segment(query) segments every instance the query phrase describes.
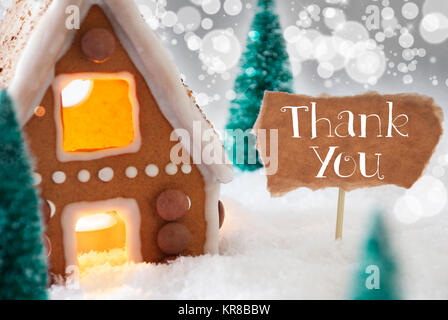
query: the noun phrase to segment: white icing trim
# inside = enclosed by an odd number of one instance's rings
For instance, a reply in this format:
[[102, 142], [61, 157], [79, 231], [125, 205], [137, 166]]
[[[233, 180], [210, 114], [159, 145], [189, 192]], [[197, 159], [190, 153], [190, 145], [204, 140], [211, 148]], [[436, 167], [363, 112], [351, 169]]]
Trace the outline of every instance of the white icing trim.
[[205, 191], [206, 195], [205, 200], [205, 218], [207, 223], [206, 232], [206, 239], [204, 247], [204, 252], [211, 254], [219, 254], [219, 217], [218, 204], [220, 193], [220, 183], [213, 181], [206, 181], [205, 186]]
[[90, 172], [87, 170], [83, 169], [78, 172], [78, 180], [83, 183], [87, 183], [90, 180], [91, 176]]
[[60, 171], [57, 171], [53, 173], [52, 178], [53, 182], [57, 184], [63, 184], [66, 180], [66, 174], [64, 172]]
[[157, 176], [159, 174], [159, 170], [157, 165], [153, 164], [150, 164], [145, 168], [145, 172], [147, 176], [152, 177], [152, 178]]
[[56, 211], [56, 207], [54, 203], [52, 201], [48, 200], [46, 200], [50, 207], [50, 217], [51, 219], [54, 215]]
[[178, 171], [178, 169], [177, 165], [173, 163], [170, 163], [166, 165], [165, 170], [166, 174], [171, 175], [176, 175]]
[[70, 273], [78, 264], [77, 258], [76, 233], [75, 231], [76, 223], [82, 216], [98, 213], [112, 211], [116, 211], [119, 216], [125, 221], [126, 227], [126, 240], [128, 253], [130, 261], [138, 263], [143, 261], [141, 252], [140, 231], [140, 220], [141, 222], [139, 207], [135, 199], [116, 198], [108, 200], [93, 202], [85, 202], [73, 203], [66, 206], [62, 212], [61, 221], [63, 236], [63, 241], [66, 265], [66, 273]]
[[188, 204], [188, 210], [192, 209], [191, 208], [192, 202], [191, 204], [191, 199], [187, 194], [186, 198], [187, 196]]
[[138, 172], [137, 168], [136, 168], [132, 166], [128, 167], [127, 167], [125, 171], [125, 175], [130, 179], [134, 179], [136, 176], [137, 178]]
[[112, 168], [108, 167], [102, 169], [98, 172], [98, 176], [101, 181], [105, 182], [109, 182], [113, 179], [114, 175], [114, 172]]
[[[140, 109], [136, 91], [135, 77], [129, 72], [120, 72], [116, 73], [81, 73], [65, 74], [57, 76], [52, 84], [55, 104], [54, 107], [54, 117], [56, 125], [56, 131], [57, 147], [56, 151], [57, 159], [62, 162], [75, 161], [82, 161], [93, 160], [121, 154], [134, 153], [139, 152], [141, 145], [141, 139], [139, 119], [139, 111]], [[129, 95], [133, 108], [133, 114], [134, 140], [130, 145], [117, 148], [113, 148], [87, 152], [66, 152], [63, 148], [63, 126], [61, 114], [61, 95], [62, 89], [66, 87], [71, 81], [80, 79], [119, 79], [128, 81], [129, 85]]]
[[33, 174], [33, 185], [36, 186], [40, 185], [42, 181], [42, 177], [39, 173], [35, 172]]
[[191, 165], [187, 164], [183, 164], [181, 167], [181, 171], [185, 174], [190, 174], [192, 170], [192, 169]]
[[50, 256], [52, 252], [52, 245], [50, 240], [48, 236], [46, 234], [44, 235], [46, 243], [48, 243], [48, 248], [45, 248], [48, 250], [47, 254], [47, 258], [50, 257]]

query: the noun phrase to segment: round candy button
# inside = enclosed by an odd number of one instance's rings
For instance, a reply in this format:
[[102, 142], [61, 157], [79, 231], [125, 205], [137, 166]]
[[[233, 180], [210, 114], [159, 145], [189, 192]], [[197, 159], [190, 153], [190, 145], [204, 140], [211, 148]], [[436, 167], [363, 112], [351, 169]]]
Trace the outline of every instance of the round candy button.
[[184, 251], [188, 246], [190, 242], [191, 236], [190, 231], [183, 225], [179, 223], [173, 222], [175, 223], [169, 223], [162, 227], [159, 232], [157, 238], [157, 243], [160, 249], [165, 253], [171, 255], [175, 255], [180, 253]]
[[174, 221], [181, 218], [187, 213], [189, 209], [190, 203], [188, 196], [183, 192], [179, 190], [170, 189], [162, 192], [158, 197], [156, 203], [156, 208], [158, 213], [164, 220], [169, 221]]
[[115, 49], [115, 39], [113, 35], [108, 30], [100, 28], [95, 28], [87, 32], [82, 38], [81, 43], [81, 47], [84, 54], [88, 59], [94, 62], [98, 63], [102, 63], [109, 59], [112, 55]]

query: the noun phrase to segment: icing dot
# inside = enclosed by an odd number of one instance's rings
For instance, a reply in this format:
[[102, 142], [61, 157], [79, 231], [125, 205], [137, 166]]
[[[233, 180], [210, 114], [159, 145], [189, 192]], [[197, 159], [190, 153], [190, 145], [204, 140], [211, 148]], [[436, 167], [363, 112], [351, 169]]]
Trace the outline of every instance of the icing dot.
[[46, 234], [45, 236], [45, 241], [44, 243], [47, 254], [47, 258], [50, 257], [52, 250], [51, 242], [48, 236]]
[[190, 210], [192, 205], [191, 200], [192, 199], [188, 196], [187, 195], [188, 205], [188, 210]]
[[85, 170], [81, 170], [80, 172], [79, 170], [78, 176], [78, 180], [83, 183], [85, 183], [89, 181], [90, 179], [90, 175], [89, 171]]
[[55, 205], [52, 201], [48, 200], [47, 201], [48, 205], [49, 203], [50, 209], [50, 217], [51, 219], [54, 215], [56, 210], [56, 206]]
[[145, 172], [149, 177], [156, 177], [158, 175], [159, 171], [158, 167], [156, 165], [152, 164], [151, 164], [146, 167]]
[[126, 169], [125, 173], [128, 178], [132, 179], [136, 177], [138, 173], [138, 171], [135, 167], [131, 166]]
[[57, 184], [61, 184], [65, 182], [66, 178], [66, 176], [64, 172], [60, 171], [57, 171], [53, 173], [52, 177], [53, 181]]
[[173, 163], [169, 163], [165, 168], [165, 172], [169, 175], [174, 175], [176, 174], [178, 170], [177, 165], [176, 165]]
[[112, 180], [114, 175], [113, 169], [109, 167], [108, 167], [101, 169], [98, 174], [99, 179], [104, 182], [108, 182]]
[[191, 165], [187, 164], [183, 164], [181, 168], [181, 169], [184, 174], [190, 174], [192, 170], [192, 169]]
[[35, 172], [34, 174], [33, 172], [33, 182], [35, 186], [40, 185], [42, 181], [42, 178], [40, 174]]
[[43, 106], [39, 106], [35, 108], [34, 113], [37, 117], [42, 117], [46, 114], [46, 110]]

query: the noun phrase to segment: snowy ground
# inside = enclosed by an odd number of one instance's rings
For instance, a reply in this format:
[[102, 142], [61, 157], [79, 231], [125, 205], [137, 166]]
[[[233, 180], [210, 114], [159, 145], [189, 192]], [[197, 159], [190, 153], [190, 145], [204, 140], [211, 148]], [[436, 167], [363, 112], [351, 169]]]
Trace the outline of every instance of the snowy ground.
[[[107, 267], [93, 272], [82, 278], [80, 288], [51, 287], [51, 298], [56, 299], [344, 299], [348, 297], [348, 291], [356, 264], [366, 225], [369, 221], [371, 209], [375, 207], [380, 199], [390, 199], [382, 204], [388, 209], [404, 191], [393, 187], [384, 187], [355, 191], [347, 194], [343, 241], [334, 241], [334, 235], [337, 195], [337, 189], [330, 189], [314, 192], [305, 189], [296, 191], [282, 198], [271, 199], [265, 188], [265, 177], [258, 174], [239, 175], [230, 185], [223, 187], [223, 198], [226, 208], [226, 220], [221, 232], [220, 255], [191, 258], [181, 258], [168, 265], [141, 264], [118, 267]], [[398, 221], [392, 213], [388, 217], [389, 228], [400, 265], [404, 299], [448, 299], [448, 248], [448, 213], [446, 209], [436, 216], [424, 218], [412, 224], [404, 224]]]

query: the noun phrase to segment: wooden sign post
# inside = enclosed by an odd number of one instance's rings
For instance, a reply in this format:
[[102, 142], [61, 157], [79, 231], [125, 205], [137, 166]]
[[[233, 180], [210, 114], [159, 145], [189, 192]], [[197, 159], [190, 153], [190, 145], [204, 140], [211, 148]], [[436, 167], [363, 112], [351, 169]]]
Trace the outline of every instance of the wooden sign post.
[[337, 212], [336, 229], [336, 233], [335, 238], [336, 240], [341, 239], [342, 239], [343, 225], [344, 214], [345, 198], [345, 192], [343, 189], [339, 188], [338, 201]]
[[409, 189], [418, 179], [429, 161], [441, 137], [443, 116], [442, 109], [434, 104], [433, 98], [413, 94], [383, 95], [375, 93], [346, 97], [315, 97], [277, 92], [266, 92], [260, 113], [253, 130], [257, 136], [257, 146], [261, 158], [265, 165], [267, 177], [267, 187], [272, 196], [280, 196], [300, 187], [305, 187], [315, 190], [330, 187], [339, 187], [339, 196], [337, 210], [336, 239], [342, 239], [345, 192], [359, 188], [370, 187], [392, 184]]

